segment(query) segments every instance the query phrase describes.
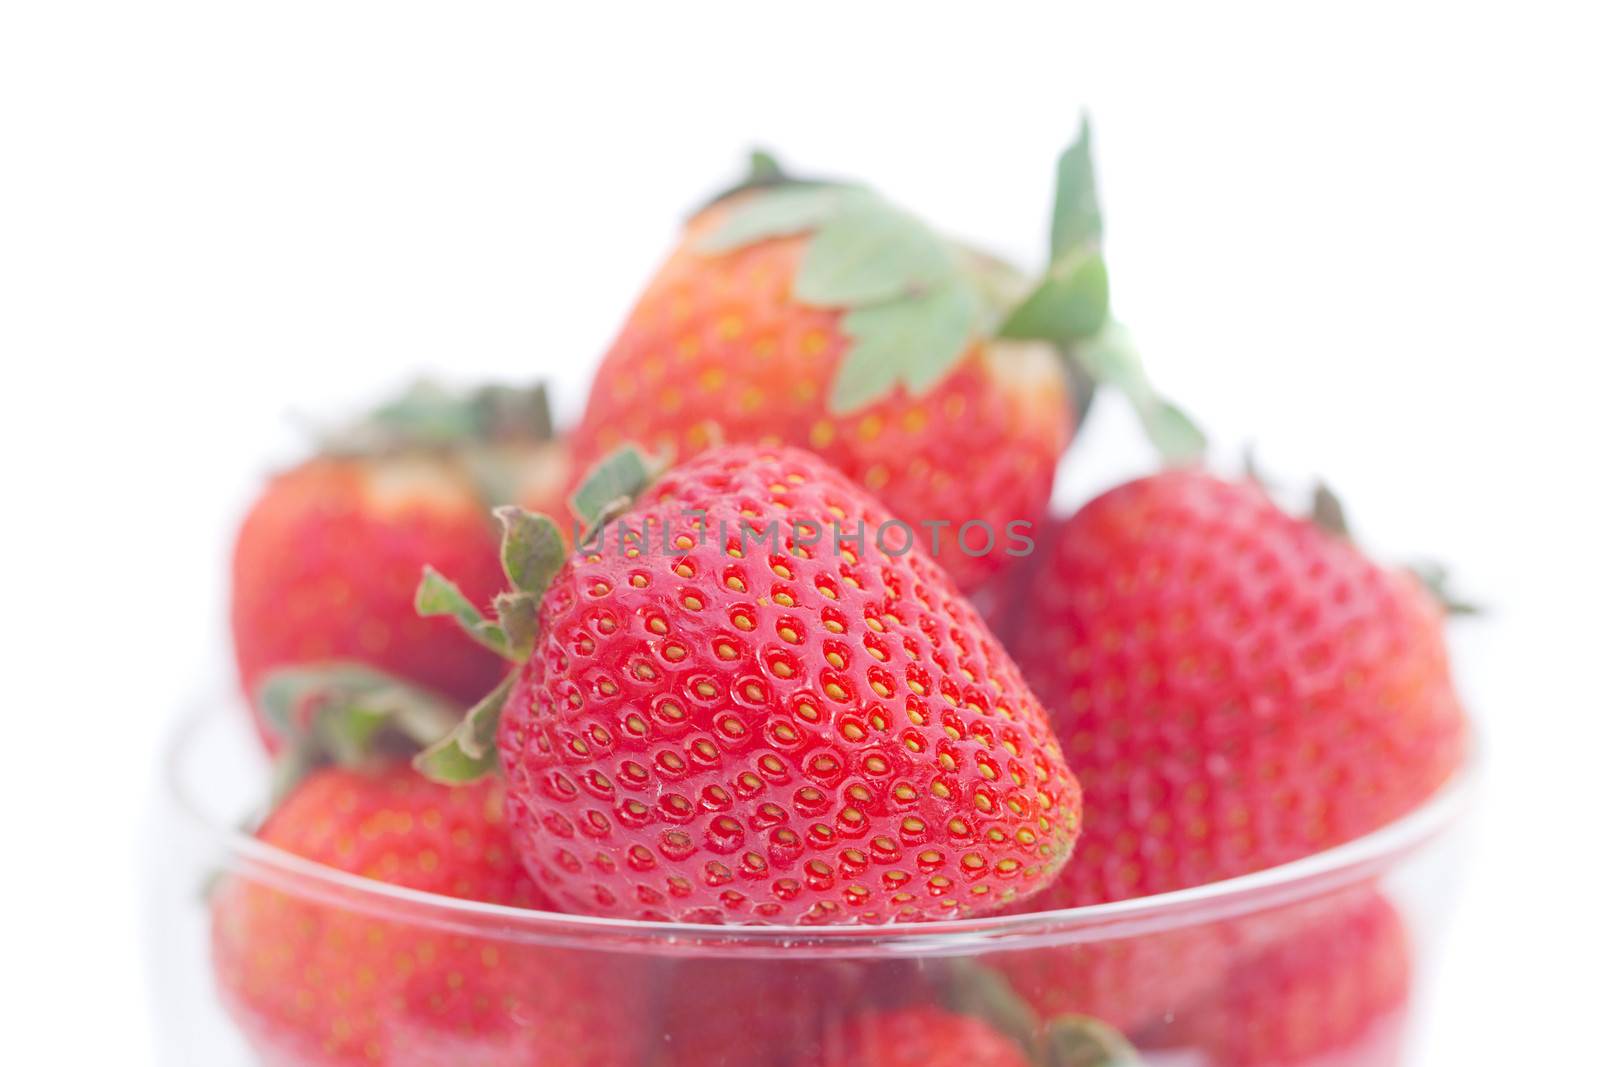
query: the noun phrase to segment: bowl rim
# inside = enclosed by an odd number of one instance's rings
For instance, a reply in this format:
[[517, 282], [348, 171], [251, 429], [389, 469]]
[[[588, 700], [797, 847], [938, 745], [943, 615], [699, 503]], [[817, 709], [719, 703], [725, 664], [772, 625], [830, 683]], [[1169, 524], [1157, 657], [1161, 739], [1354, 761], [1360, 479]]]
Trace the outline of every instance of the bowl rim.
[[1472, 806], [1482, 772], [1482, 753], [1475, 730], [1471, 731], [1461, 767], [1419, 807], [1366, 835], [1299, 859], [1221, 881], [1121, 901], [1046, 911], [913, 923], [812, 925], [716, 924], [639, 920], [531, 909], [446, 896], [371, 879], [304, 858], [257, 839], [249, 829], [214, 818], [186, 785], [182, 761], [203, 731], [228, 713], [243, 714], [234, 701], [211, 699], [190, 708], [176, 721], [162, 749], [161, 789], [165, 797], [222, 856], [219, 867], [348, 909], [357, 900], [364, 912], [479, 936], [583, 948], [640, 950], [651, 947], [795, 952], [809, 950], [834, 955], [962, 955], [1003, 944], [1005, 948], [1114, 939], [1223, 919], [1292, 903], [1379, 877], [1462, 822]]

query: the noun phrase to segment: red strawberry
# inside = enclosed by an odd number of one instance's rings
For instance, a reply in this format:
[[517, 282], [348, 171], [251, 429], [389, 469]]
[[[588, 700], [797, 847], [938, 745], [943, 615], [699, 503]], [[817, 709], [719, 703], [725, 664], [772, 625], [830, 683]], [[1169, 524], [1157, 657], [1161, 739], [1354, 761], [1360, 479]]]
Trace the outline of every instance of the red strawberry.
[[1064, 525], [1042, 562], [1014, 645], [1019, 663], [1052, 713], [1058, 736], [1081, 778], [1091, 812], [1076, 857], [1047, 897], [1051, 906], [1089, 904], [1193, 886], [1293, 860], [1374, 830], [1417, 806], [1451, 775], [1461, 760], [1466, 723], [1450, 677], [1438, 603], [1411, 574], [1382, 570], [1343, 536], [1281, 512], [1255, 484], [1232, 484], [1196, 470], [1174, 470], [1127, 484], [1097, 498]]
[[928, 986], [918, 980], [913, 961], [868, 959], [758, 958], [695, 959], [679, 964], [667, 978], [658, 1042], [659, 1054], [652, 1067], [815, 1067], [831, 1037], [847, 1019], [864, 1012], [902, 1006], [932, 994]]
[[[1126, 936], [994, 953], [984, 958], [984, 965], [1003, 978], [1018, 999], [1043, 1020], [1071, 1014], [1098, 1018], [1116, 1029], [1130, 1033], [1185, 1007], [1216, 983], [1218, 973], [1236, 956], [1239, 931], [1227, 923], [1204, 923], [1167, 930], [1145, 930]], [[1017, 910], [1032, 910], [1039, 905], [1029, 900]]]
[[819, 1061], [821, 1067], [1033, 1067], [1033, 1062], [1016, 1043], [976, 1017], [948, 1013], [935, 1008], [926, 1007], [860, 1016], [832, 1036], [832, 1042]]
[[550, 442], [541, 398], [488, 389], [464, 400], [422, 386], [319, 456], [273, 479], [249, 512], [240, 531], [233, 559], [232, 623], [238, 670], [267, 744], [276, 751], [278, 740], [267, 724], [259, 692], [276, 669], [350, 660], [380, 669], [467, 703], [496, 682], [504, 668], [495, 657], [438, 621], [418, 618], [411, 605], [417, 579], [427, 561], [452, 568], [470, 597], [485, 605], [500, 586], [494, 529], [485, 517], [488, 505], [509, 502], [554, 509], [567, 477], [562, 448]]
[[[1071, 437], [1073, 394], [1055, 349], [1073, 354], [1106, 323], [1106, 276], [1099, 250], [1100, 224], [1085, 134], [1062, 158], [1050, 272], [1030, 295], [1005, 265], [953, 244], [860, 186], [788, 182], [743, 190], [700, 213], [632, 311], [597, 373], [586, 412], [572, 439], [578, 471], [628, 440], [683, 459], [717, 443], [789, 444], [810, 449], [880, 498], [891, 512], [913, 523], [922, 543], [965, 589], [973, 589], [1027, 551], [1028, 524], [1043, 516], [1057, 462]], [[1106, 368], [1102, 358], [1072, 363], [1074, 373]]]
[[[598, 1016], [628, 1006], [626, 986], [608, 981], [600, 964], [572, 953], [535, 949], [430, 923], [425, 909], [380, 912], [356, 890], [347, 897], [238, 874], [222, 883], [212, 900], [214, 961], [220, 992], [239, 1026], [266, 1063], [288, 1065], [507, 1065], [550, 1064], [619, 1067], [633, 1063], [625, 1029]], [[456, 790], [429, 782], [404, 765], [371, 771], [327, 768], [309, 775], [268, 818], [257, 835], [266, 843], [336, 869], [422, 891], [504, 905], [543, 907], [546, 900], [517, 862], [502, 813], [503, 788], [494, 779]]]
[[[601, 551], [580, 547], [563, 564], [549, 521], [508, 512], [507, 566], [518, 593], [504, 602], [499, 632], [531, 651], [504, 699], [497, 735], [518, 848], [530, 868], [564, 907], [608, 915], [717, 921], [879, 922], [981, 914], [1039, 891], [1067, 859], [1078, 828], [1078, 790], [1038, 705], [1002, 649], [951, 582], [870, 497], [816, 457], [798, 450], [727, 447], [707, 453], [671, 471], [620, 514]], [[422, 761], [433, 773], [482, 772], [493, 765], [487, 747], [501, 700], [480, 706], [453, 741]], [[611, 501], [644, 470], [637, 453], [626, 449], [598, 472], [577, 500]], [[432, 582], [418, 602], [470, 617], [470, 609]], [[619, 530], [648, 531], [649, 543], [619, 550]]]
[[1410, 955], [1404, 922], [1384, 897], [1366, 887], [1357, 891], [1296, 906], [1283, 916], [1292, 932], [1235, 962], [1216, 993], [1178, 1015], [1182, 1042], [1203, 1049], [1211, 1067], [1286, 1067], [1315, 1064], [1319, 1067], [1392, 1067], [1400, 1062], [1402, 1032], [1410, 988]]

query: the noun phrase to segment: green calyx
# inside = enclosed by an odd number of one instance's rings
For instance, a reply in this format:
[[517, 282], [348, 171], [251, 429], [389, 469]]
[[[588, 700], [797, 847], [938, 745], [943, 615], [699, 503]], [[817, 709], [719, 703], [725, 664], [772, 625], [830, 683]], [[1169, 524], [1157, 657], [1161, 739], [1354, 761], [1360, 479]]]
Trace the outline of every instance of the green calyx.
[[525, 388], [493, 384], [466, 391], [452, 390], [433, 381], [417, 381], [403, 393], [342, 430], [326, 436], [322, 443], [323, 451], [337, 455], [368, 455], [415, 449], [452, 449], [464, 446], [546, 442], [554, 437], [547, 388], [541, 383]]
[[914, 217], [863, 187], [831, 184], [785, 184], [749, 197], [699, 243], [700, 252], [720, 255], [767, 239], [809, 233], [812, 237], [795, 278], [793, 296], [800, 304], [844, 311], [839, 328], [852, 340], [828, 397], [829, 410], [841, 416], [862, 409], [902, 386], [913, 396], [924, 395], [948, 373], [977, 336], [983, 320], [985, 289], [957, 248]]
[[665, 463], [632, 445], [624, 445], [615, 450], [588, 471], [583, 481], [569, 499], [569, 507], [588, 532], [603, 526], [623, 510], [663, 472]]
[[1446, 614], [1453, 617], [1482, 615], [1487, 610], [1482, 603], [1462, 596], [1455, 588], [1453, 577], [1448, 568], [1438, 561], [1425, 559], [1412, 562], [1405, 568], [1434, 598]]
[[421, 617], [452, 617], [464, 632], [490, 650], [513, 662], [524, 662], [537, 636], [537, 612], [544, 591], [566, 557], [560, 529], [552, 518], [513, 506], [502, 506], [493, 513], [502, 525], [501, 563], [512, 588], [494, 598], [494, 618], [485, 617], [457, 585], [431, 567], [426, 567], [415, 595], [414, 608]]
[[1060, 352], [1073, 385], [1080, 425], [1098, 388], [1107, 388], [1122, 394], [1132, 406], [1152, 444], [1168, 463], [1184, 463], [1204, 455], [1206, 442], [1203, 434], [1186, 412], [1154, 390], [1127, 332], [1109, 314], [1109, 277], [1102, 251], [1103, 219], [1098, 197], [1089, 123], [1082, 119], [1077, 137], [1058, 159], [1055, 202], [1051, 221], [1050, 264], [1037, 286], [1020, 302], [998, 329], [1001, 337], [1048, 341]]
[[461, 719], [460, 709], [447, 700], [375, 668], [356, 663], [336, 662], [280, 668], [267, 674], [257, 686], [256, 699], [271, 730], [285, 743], [275, 771], [274, 798], [282, 797], [306, 772], [329, 762], [352, 767], [414, 751], [448, 734]]
[[1197, 460], [1204, 456], [1207, 444], [1204, 433], [1184, 410], [1158, 392], [1148, 378], [1127, 330], [1119, 324], [1109, 323], [1098, 335], [1071, 348], [1068, 358], [1069, 369], [1073, 371], [1076, 382], [1087, 383], [1089, 390], [1101, 385], [1119, 392], [1131, 405], [1149, 441], [1167, 463], [1180, 464]]
[[767, 153], [753, 153], [750, 177], [725, 195], [748, 194], [698, 246], [704, 254], [723, 254], [772, 238], [811, 234], [791, 291], [798, 303], [844, 311], [839, 326], [850, 342], [828, 395], [829, 409], [838, 416], [853, 413], [903, 388], [913, 397], [925, 395], [949, 373], [974, 341], [987, 337], [1048, 342], [1060, 352], [1083, 418], [1096, 387], [1114, 388], [1131, 401], [1152, 442], [1169, 462], [1185, 462], [1204, 452], [1204, 438], [1191, 419], [1153, 389], [1124, 331], [1109, 318], [1109, 276], [1102, 251], [1103, 221], [1097, 193], [1089, 127], [1085, 118], [1073, 143], [1059, 156], [1050, 233], [1050, 263], [1032, 286], [1018, 286], [1003, 265], [954, 244], [864, 186], [793, 179]]
[[[415, 610], [424, 617], [451, 617], [474, 640], [514, 663], [525, 663], [539, 635], [539, 609], [545, 593], [567, 556], [559, 525], [550, 517], [508, 505], [493, 512], [502, 526], [501, 563], [510, 587], [495, 598], [492, 617], [486, 617], [457, 586], [431, 567], [425, 569], [415, 597]], [[499, 720], [514, 681], [514, 672], [463, 715], [455, 726], [416, 756], [414, 766], [429, 779], [448, 784], [464, 784], [493, 772], [497, 763], [495, 741]], [[590, 532], [620, 513], [659, 473], [662, 465], [632, 446], [624, 446], [594, 466], [574, 495], [570, 506]]]
[[1044, 1021], [1000, 973], [973, 959], [951, 959], [941, 995], [946, 1009], [981, 1019], [998, 1032], [1012, 1039], [1038, 1067], [1138, 1067], [1141, 1061], [1132, 1045], [1115, 1028], [1088, 1016], [1067, 1014]]
[[1312, 523], [1331, 535], [1348, 540], [1352, 537], [1351, 530], [1346, 511], [1341, 500], [1327, 483], [1319, 481], [1314, 485], [1309, 518]]
[[769, 150], [758, 147], [750, 151], [745, 175], [736, 183], [720, 192], [696, 210], [696, 214], [718, 204], [748, 192], [787, 186], [832, 184], [819, 179], [798, 177], [787, 170]]
[[1039, 1041], [1039, 1051], [1036, 1058], [1041, 1067], [1138, 1067], [1141, 1061], [1136, 1050], [1121, 1033], [1103, 1022], [1086, 1016], [1064, 1015], [1052, 1020], [1045, 1028]]
[[[1447, 567], [1435, 560], [1419, 558], [1401, 568], [1409, 574], [1429, 593], [1446, 615], [1453, 617], [1481, 615], [1486, 611], [1484, 605], [1460, 594]], [[1320, 480], [1313, 483], [1309, 505], [1302, 514], [1307, 521], [1330, 536], [1346, 542], [1356, 543], [1346, 507], [1339, 496], [1327, 482]], [[1243, 459], [1244, 477], [1263, 491], [1282, 510], [1293, 515], [1298, 509], [1284, 501], [1285, 492], [1281, 483], [1263, 472], [1253, 450], [1247, 450]]]

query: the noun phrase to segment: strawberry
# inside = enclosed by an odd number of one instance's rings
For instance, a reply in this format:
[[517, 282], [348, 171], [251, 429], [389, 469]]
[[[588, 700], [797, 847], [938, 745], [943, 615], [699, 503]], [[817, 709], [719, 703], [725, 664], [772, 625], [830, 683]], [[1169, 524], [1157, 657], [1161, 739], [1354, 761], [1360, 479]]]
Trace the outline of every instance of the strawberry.
[[574, 500], [589, 520], [616, 519], [568, 555], [549, 520], [503, 508], [509, 532], [503, 554], [515, 592], [501, 598], [499, 623], [486, 622], [436, 574], [418, 592], [423, 610], [453, 612], [479, 634], [525, 658], [524, 666], [418, 764], [440, 777], [471, 777], [494, 767], [496, 737], [515, 839], [525, 862], [562, 907], [605, 915], [718, 922], [876, 922], [958, 917], [989, 912], [1040, 890], [1068, 859], [1079, 823], [1079, 791], [1038, 704], [995, 639], [949, 579], [871, 497], [809, 452], [734, 446], [712, 450], [673, 469], [646, 490], [646, 464], [628, 448], [598, 469]]
[[709, 958], [684, 961], [667, 978], [658, 1039], [659, 1055], [651, 1067], [815, 1067], [832, 1035], [846, 1019], [863, 1012], [901, 1007], [929, 994], [926, 985], [917, 981], [911, 961], [808, 958], [791, 954], [788, 958]]
[[1093, 1019], [1074, 1017], [1053, 1020], [1036, 1039], [1019, 1042], [984, 1018], [925, 1005], [885, 1012], [861, 1013], [830, 1034], [818, 1063], [825, 1067], [1138, 1067], [1139, 1057], [1123, 1037]]
[[978, 1018], [945, 1012], [935, 1008], [923, 1007], [857, 1017], [835, 1035], [819, 1061], [822, 1067], [1034, 1067], [1033, 1061], [1011, 1040]]
[[[549, 1063], [587, 1067], [633, 1064], [625, 1031], [597, 1015], [628, 1006], [626, 987], [609, 981], [600, 964], [571, 953], [529, 947], [430, 923], [426, 909], [377, 911], [370, 901], [240, 874], [221, 883], [212, 900], [214, 962], [220, 992], [241, 1029], [266, 1063], [302, 1065], [513, 1065]], [[302, 780], [257, 831], [262, 842], [335, 869], [424, 892], [519, 907], [547, 907], [547, 900], [516, 861], [503, 813], [503, 787], [494, 779], [456, 790], [429, 782], [401, 763], [375, 769], [321, 768]]]
[[1256, 484], [1228, 482], [1194, 469], [1176, 469], [1124, 485], [1092, 501], [1062, 526], [1041, 562], [1013, 644], [1019, 663], [1048, 708], [1092, 810], [1074, 861], [1042, 902], [1054, 906], [1089, 904], [1184, 888], [1294, 860], [1370, 832], [1417, 806], [1450, 776], [1462, 759], [1466, 726], [1447, 663], [1440, 605], [1412, 574], [1377, 567], [1343, 534], [1283, 513]]
[[[1216, 983], [1216, 974], [1234, 958], [1239, 931], [1228, 923], [1207, 923], [1165, 930], [1145, 930], [1126, 937], [1084, 941], [996, 953], [984, 958], [985, 965], [1005, 981], [1016, 997], [1041, 1019], [1075, 1014], [1094, 1017], [1121, 1031], [1136, 1033], [1150, 1023], [1187, 1006]], [[1040, 907], [1034, 900], [1023, 903], [1018, 910]]]
[[[810, 449], [880, 498], [890, 511], [912, 523], [922, 544], [965, 590], [974, 588], [1029, 550], [1028, 526], [1043, 515], [1057, 463], [1072, 436], [1074, 392], [1057, 356], [1083, 354], [1105, 325], [1108, 292], [1086, 128], [1061, 160], [1050, 272], [1031, 292], [1007, 266], [947, 240], [862, 186], [771, 179], [741, 188], [693, 217], [681, 242], [646, 288], [597, 371], [586, 412], [572, 439], [578, 471], [629, 439], [682, 459], [717, 443], [789, 444]], [[1103, 357], [1072, 361], [1072, 373], [1106, 376]]]
[[548, 440], [549, 426], [541, 391], [525, 395], [489, 388], [462, 400], [422, 385], [362, 425], [329, 442], [329, 450], [274, 478], [252, 507], [240, 530], [233, 558], [232, 625], [238, 671], [269, 749], [279, 748], [261, 694], [277, 669], [348, 660], [382, 669], [466, 703], [496, 682], [504, 669], [495, 657], [439, 622], [416, 617], [411, 597], [424, 562], [450, 567], [470, 596], [485, 604], [500, 585], [493, 527], [486, 519], [486, 506], [509, 501], [547, 508], [557, 504], [566, 479], [564, 452]]
[[1385, 1067], [1401, 1062], [1401, 1036], [1410, 990], [1410, 954], [1404, 922], [1385, 898], [1369, 887], [1294, 906], [1277, 921], [1293, 918], [1292, 932], [1235, 961], [1215, 992], [1179, 1015], [1180, 1041], [1203, 1051], [1211, 1067], [1285, 1067], [1315, 1064], [1319, 1067]]

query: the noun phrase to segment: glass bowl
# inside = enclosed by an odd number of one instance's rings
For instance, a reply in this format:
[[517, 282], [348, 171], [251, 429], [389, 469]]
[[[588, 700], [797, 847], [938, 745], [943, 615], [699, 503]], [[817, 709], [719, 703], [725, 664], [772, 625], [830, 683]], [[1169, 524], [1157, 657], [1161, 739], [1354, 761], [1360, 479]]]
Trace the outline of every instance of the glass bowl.
[[[1189, 890], [1090, 907], [971, 920], [893, 926], [773, 927], [648, 923], [524, 910], [431, 895], [339, 872], [263, 844], [248, 833], [268, 792], [269, 769], [234, 700], [212, 700], [183, 720], [168, 750], [148, 883], [148, 944], [163, 1064], [208, 1067], [372, 1064], [396, 1067], [766, 1067], [933, 1063], [993, 1067], [1112, 1064], [1125, 1036], [1147, 1064], [1388, 1066], [1406, 1062], [1417, 1004], [1452, 895], [1474, 770], [1471, 765], [1418, 810], [1373, 834], [1294, 863]], [[251, 886], [280, 908], [315, 909], [318, 924], [304, 935], [342, 944], [387, 944], [396, 973], [372, 974], [350, 957], [355, 973], [298, 976], [324, 999], [300, 1006], [319, 1019], [318, 1037], [282, 1032], [224, 1001], [214, 977], [208, 899], [228, 887]]]

